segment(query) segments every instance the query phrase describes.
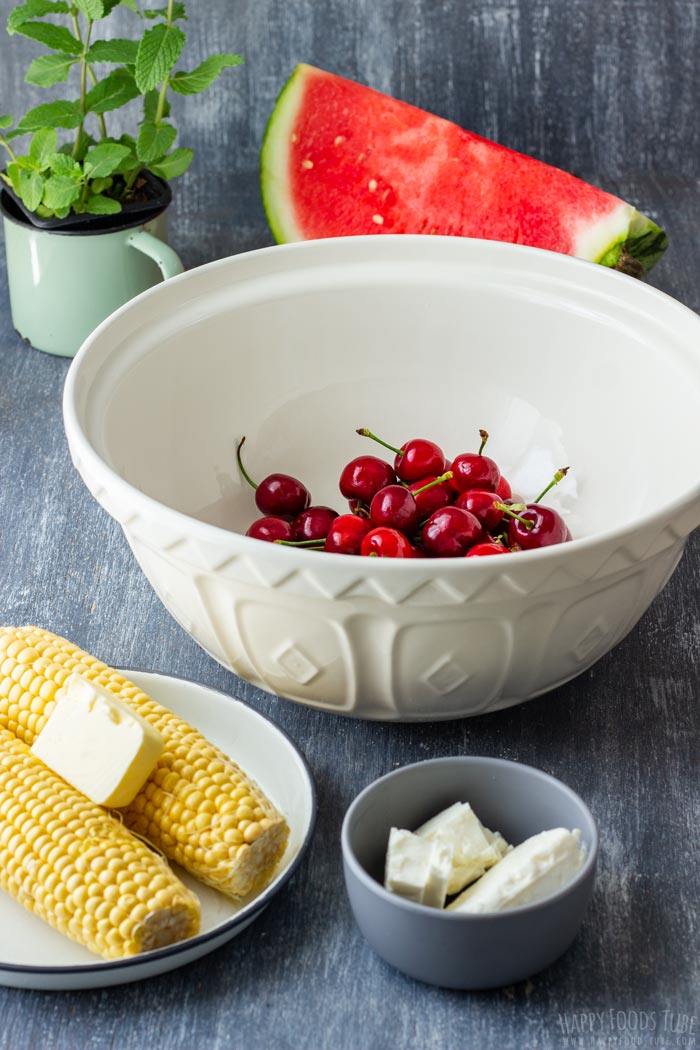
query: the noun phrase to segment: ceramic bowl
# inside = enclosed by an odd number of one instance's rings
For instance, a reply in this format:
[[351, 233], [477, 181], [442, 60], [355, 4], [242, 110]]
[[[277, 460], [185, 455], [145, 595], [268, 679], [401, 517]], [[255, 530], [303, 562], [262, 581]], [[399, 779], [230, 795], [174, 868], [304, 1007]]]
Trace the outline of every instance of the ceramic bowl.
[[[402, 972], [423, 981], [450, 988], [483, 989], [509, 985], [530, 976], [550, 965], [566, 950], [578, 932], [593, 891], [598, 843], [596, 823], [582, 799], [558, 780], [534, 768], [509, 761], [483, 757], [452, 757], [430, 760], [401, 768], [372, 783], [354, 800], [345, 817], [341, 836], [346, 887], [353, 914], [365, 938], [379, 955]], [[456, 801], [469, 802], [480, 820], [515, 845], [540, 832], [554, 827], [579, 828], [586, 853], [584, 864], [570, 884], [542, 902], [497, 913], [462, 914], [415, 904], [385, 890], [382, 884], [385, 854], [391, 826], [412, 830]]]
[[[697, 452], [700, 440], [700, 319], [675, 301], [631, 278], [571, 258], [520, 246], [452, 238], [380, 236], [292, 244], [225, 259], [181, 275], [145, 293], [111, 316], [83, 345], [68, 375], [63, 404], [72, 459], [95, 497], [121, 525], [139, 563], [172, 616], [220, 663], [270, 692], [326, 710], [376, 719], [411, 720], [459, 717], [501, 708], [552, 689], [590, 667], [630, 630], [671, 575], [700, 516]], [[235, 462], [236, 443], [246, 434], [247, 468], [258, 479], [275, 470], [303, 477], [317, 502], [344, 509], [336, 486], [342, 466], [353, 456], [382, 451], [354, 431], [365, 425], [397, 444], [415, 435], [434, 438], [451, 455], [478, 447], [478, 427], [491, 431], [489, 449], [518, 493], [532, 499], [559, 466], [572, 465], [569, 476], [550, 497], [567, 517], [575, 542], [503, 558], [390, 560], [328, 555], [265, 544], [241, 535], [259, 512]]]

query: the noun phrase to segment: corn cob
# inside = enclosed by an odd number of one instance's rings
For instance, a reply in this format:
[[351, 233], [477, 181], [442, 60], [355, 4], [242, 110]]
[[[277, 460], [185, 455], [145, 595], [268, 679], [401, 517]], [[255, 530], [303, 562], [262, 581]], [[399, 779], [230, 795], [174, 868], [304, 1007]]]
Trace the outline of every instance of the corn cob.
[[28, 747], [8, 731], [0, 729], [0, 886], [33, 913], [67, 936], [106, 958], [123, 958], [194, 936], [199, 931], [200, 911], [198, 899], [180, 882], [161, 858], [131, 834], [120, 822], [76, 791], [32, 754]]
[[64, 639], [35, 627], [0, 628], [0, 724], [29, 746], [40, 733], [55, 704], [58, 690], [70, 673], [77, 673], [108, 688], [147, 719], [165, 738], [165, 751], [153, 773], [130, 806], [119, 811], [127, 827], [156, 846], [161, 852], [207, 884], [236, 899], [257, 893], [269, 882], [284, 851], [289, 831], [285, 820], [244, 772], [193, 728], [153, 700], [123, 676]]

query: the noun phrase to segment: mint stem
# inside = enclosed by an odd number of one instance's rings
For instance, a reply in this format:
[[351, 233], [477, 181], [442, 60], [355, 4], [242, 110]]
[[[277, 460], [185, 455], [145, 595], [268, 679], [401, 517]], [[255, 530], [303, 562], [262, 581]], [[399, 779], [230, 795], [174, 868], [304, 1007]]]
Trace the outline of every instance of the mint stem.
[[[5, 140], [3, 136], [0, 135], [0, 145], [4, 147], [10, 156], [13, 161], [17, 161], [17, 157], [9, 142]], [[3, 176], [4, 179], [10, 186], [12, 181]]]
[[[169, 75], [167, 75], [161, 85], [159, 94], [157, 107], [154, 122], [156, 126], [159, 126], [163, 118], [165, 106], [167, 89], [169, 81]], [[168, 0], [166, 22], [166, 27], [170, 28], [172, 24], [174, 0]]]
[[[93, 24], [92, 20], [88, 18], [81, 59], [80, 82], [80, 94], [79, 107], [81, 116], [72, 153], [73, 160], [77, 158], [82, 140], [84, 123], [86, 114], [85, 107], [85, 100], [87, 92], [87, 68], [88, 64], [85, 57], [88, 49]], [[77, 16], [74, 16], [74, 23], [76, 27], [78, 39], [81, 39]]]

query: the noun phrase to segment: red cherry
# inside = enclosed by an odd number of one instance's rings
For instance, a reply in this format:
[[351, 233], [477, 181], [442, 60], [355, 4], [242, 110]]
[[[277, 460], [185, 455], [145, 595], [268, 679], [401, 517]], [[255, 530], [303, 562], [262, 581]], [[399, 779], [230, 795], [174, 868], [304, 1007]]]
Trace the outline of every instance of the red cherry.
[[409, 488], [413, 492], [420, 516], [420, 520], [426, 520], [434, 511], [453, 503], [455, 494], [447, 480], [415, 495], [416, 490], [428, 485], [437, 479], [433, 476], [428, 476], [410, 484]]
[[464, 492], [471, 489], [486, 489], [490, 491], [496, 491], [500, 480], [500, 471], [494, 460], [484, 455], [473, 453], [462, 453], [453, 460], [451, 467], [454, 476], [451, 485], [458, 492]]
[[295, 517], [309, 506], [311, 500], [310, 493], [301, 482], [290, 475], [276, 473], [268, 476], [259, 483], [255, 495], [255, 501], [258, 508], [263, 514], [271, 514]]
[[351, 555], [360, 554], [362, 540], [371, 528], [369, 521], [365, 518], [352, 514], [343, 514], [333, 520], [326, 538], [324, 550], [328, 552]]
[[387, 486], [379, 490], [373, 498], [370, 507], [370, 521], [373, 528], [382, 526], [398, 530], [408, 535], [412, 535], [418, 527], [422, 518], [417, 506], [416, 500], [410, 490], [400, 485], [396, 484]]
[[485, 542], [483, 543], [478, 543], [469, 549], [465, 556], [468, 557], [477, 557], [512, 553], [509, 549], [502, 544], [493, 542]]
[[490, 491], [496, 491], [501, 477], [499, 469], [495, 461], [482, 454], [489, 437], [488, 432], [483, 429], [479, 431], [481, 442], [478, 453], [462, 453], [454, 459], [451, 468], [454, 475], [452, 486], [457, 492], [462, 492], [472, 489], [486, 489]]
[[255, 490], [255, 501], [259, 510], [266, 516], [282, 516], [294, 518], [309, 506], [311, 499], [309, 491], [299, 480], [287, 474], [275, 473], [269, 475], [258, 484], [253, 481], [243, 466], [241, 455], [241, 450], [245, 440], [244, 435], [237, 448], [237, 459], [240, 471], [245, 479]]
[[[559, 513], [551, 508], [533, 503], [526, 505], [525, 509], [512, 516], [509, 524], [508, 533], [510, 544], [517, 544], [524, 550], [538, 549], [546, 546], [559, 544], [565, 542], [571, 537], [566, 523]], [[526, 522], [533, 522], [530, 527]]]
[[505, 513], [495, 506], [500, 501], [497, 493], [482, 489], [471, 489], [460, 494], [455, 501], [455, 505], [472, 513], [479, 520], [483, 527], [490, 530], [500, 524]]
[[376, 493], [382, 488], [396, 482], [396, 476], [391, 466], [381, 459], [371, 456], [359, 456], [346, 465], [341, 474], [339, 485], [342, 495], [349, 500], [357, 499], [368, 505]]
[[511, 498], [512, 494], [512, 490], [510, 484], [502, 474], [496, 488], [496, 491], [500, 499], [504, 501]]
[[442, 449], [434, 442], [427, 439], [412, 439], [402, 445], [399, 449], [379, 438], [366, 428], [359, 428], [356, 433], [370, 438], [395, 453], [394, 468], [397, 475], [401, 480], [408, 482], [416, 481], [432, 475], [437, 476], [442, 474], [446, 468], [446, 460]]
[[325, 540], [333, 520], [338, 517], [338, 512], [329, 507], [323, 506], [314, 506], [308, 508], [296, 517], [292, 525], [295, 541]]
[[448, 506], [437, 511], [432, 515], [422, 530], [423, 547], [428, 554], [439, 557], [462, 557], [466, 552], [481, 536], [483, 532], [482, 527], [477, 518], [470, 512], [454, 506]]
[[294, 534], [292, 525], [286, 520], [278, 517], [271, 516], [267, 516], [256, 520], [250, 525], [246, 532], [246, 535], [253, 538], [270, 542], [274, 542], [280, 540], [290, 541], [294, 539]]
[[397, 454], [394, 463], [394, 468], [398, 477], [407, 482], [418, 481], [422, 478], [433, 475], [437, 476], [442, 474], [446, 467], [446, 460], [442, 449], [435, 443], [426, 439], [412, 439], [401, 446], [401, 454]]
[[369, 508], [362, 500], [356, 499], [348, 499], [348, 505], [351, 512], [365, 517], [369, 517]]
[[420, 496], [448, 482], [452, 476], [451, 472], [446, 472], [414, 490], [398, 485], [387, 486], [379, 491], [373, 499], [370, 508], [370, 519], [374, 527], [383, 526], [395, 528], [409, 535], [413, 534], [419, 526], [422, 516], [416, 502]]
[[365, 556], [374, 556], [394, 558], [414, 558], [413, 547], [407, 537], [396, 529], [384, 527], [379, 527], [373, 529], [364, 536], [361, 546], [361, 554]]

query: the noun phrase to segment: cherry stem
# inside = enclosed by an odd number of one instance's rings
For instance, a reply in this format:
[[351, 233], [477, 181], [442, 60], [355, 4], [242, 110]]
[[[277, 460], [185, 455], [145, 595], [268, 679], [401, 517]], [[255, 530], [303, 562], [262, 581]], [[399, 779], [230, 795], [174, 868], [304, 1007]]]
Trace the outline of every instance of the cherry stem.
[[281, 539], [275, 539], [273, 542], [280, 545], [316, 549], [322, 549], [325, 545], [325, 540], [319, 540], [293, 541], [288, 541]]
[[412, 491], [413, 497], [432, 488], [443, 482], [448, 481], [453, 478], [454, 474], [451, 470], [439, 476], [431, 482], [420, 488]]
[[378, 552], [374, 551], [371, 551], [368, 556], [371, 557], [379, 557], [379, 556]]
[[[497, 509], [508, 515], [512, 518], [519, 521], [528, 529], [532, 529], [535, 523], [532, 520], [526, 519], [515, 513], [512, 508], [501, 502], [495, 501], [493, 505]], [[518, 509], [524, 509], [520, 504]]]
[[402, 456], [404, 455], [404, 451], [393, 446], [387, 443], [378, 437], [366, 428], [359, 428], [355, 431], [358, 435], [370, 438], [384, 447], [392, 451], [397, 455]]
[[551, 489], [559, 483], [567, 474], [570, 468], [567, 466], [556, 471], [553, 478], [541, 493], [533, 502], [537, 504], [546, 494]]
[[257, 490], [258, 486], [251, 478], [245, 469], [242, 462], [241, 451], [242, 447], [246, 439], [243, 435], [237, 447], [236, 454], [238, 465], [241, 473], [250, 486], [255, 490]]
[[487, 431], [483, 429], [479, 429], [479, 434], [482, 440], [477, 454], [481, 455], [486, 444], [489, 438], [489, 435]]

